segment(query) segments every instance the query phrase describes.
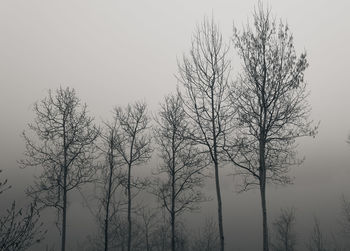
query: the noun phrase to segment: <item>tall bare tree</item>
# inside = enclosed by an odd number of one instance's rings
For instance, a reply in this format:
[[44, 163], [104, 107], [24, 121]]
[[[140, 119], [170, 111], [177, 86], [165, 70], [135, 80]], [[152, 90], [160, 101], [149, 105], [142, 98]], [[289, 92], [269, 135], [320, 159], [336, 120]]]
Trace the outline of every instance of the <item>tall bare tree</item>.
[[218, 222], [220, 237], [220, 250], [224, 251], [224, 233], [220, 184], [219, 171], [221, 151], [225, 141], [225, 135], [231, 128], [233, 116], [233, 111], [228, 102], [229, 90], [228, 78], [230, 69], [230, 62], [227, 58], [228, 48], [223, 41], [223, 39], [218, 27], [213, 20], [205, 19], [202, 24], [198, 26], [196, 31], [193, 37], [192, 46], [188, 57], [184, 56], [182, 62], [178, 64], [179, 74], [178, 79], [183, 85], [184, 89], [182, 95], [186, 113], [189, 118], [189, 122], [192, 129], [188, 136], [195, 142], [202, 146], [203, 151], [207, 153], [211, 160], [215, 175], [215, 181], [217, 202], [218, 218]]
[[308, 65], [305, 52], [297, 57], [293, 43], [293, 37], [287, 25], [281, 22], [278, 26], [271, 16], [269, 10], [265, 10], [261, 3], [253, 15], [253, 26], [248, 25], [240, 32], [235, 28], [234, 43], [242, 62], [242, 72], [232, 90], [232, 103], [237, 113], [236, 133], [237, 137], [233, 147], [226, 148], [230, 159], [240, 170], [238, 171], [243, 179], [243, 190], [258, 186], [260, 190], [263, 225], [263, 251], [269, 251], [266, 197], [266, 186], [267, 182], [282, 184], [290, 183], [291, 179], [287, 175], [289, 167], [301, 162], [296, 158], [296, 139], [303, 136], [314, 136], [317, 128], [312, 128], [312, 124], [309, 120], [310, 108], [306, 100], [308, 94], [304, 80], [304, 72]]
[[199, 152], [194, 142], [186, 137], [186, 134], [190, 128], [181, 98], [177, 95], [168, 95], [165, 99], [163, 103], [156, 119], [157, 125], [154, 131], [156, 141], [159, 147], [160, 155], [163, 163], [159, 169], [160, 174], [164, 173], [167, 179], [159, 180], [157, 195], [162, 205], [166, 209], [170, 216], [171, 228], [171, 251], [176, 250], [176, 222], [177, 216], [183, 213], [187, 210], [194, 210], [204, 198], [201, 192], [198, 188], [202, 185], [203, 179], [203, 175], [202, 171], [206, 167], [205, 156]]
[[146, 183], [138, 179], [133, 179], [131, 172], [132, 168], [133, 167], [144, 163], [150, 159], [152, 150], [150, 145], [151, 139], [147, 132], [149, 125], [149, 118], [147, 114], [147, 106], [145, 103], [137, 102], [135, 104], [129, 105], [125, 108], [117, 107], [115, 110], [115, 117], [118, 123], [120, 130], [117, 137], [117, 143], [115, 148], [118, 154], [121, 156], [122, 162], [127, 168], [127, 180], [126, 185], [128, 205], [127, 215], [128, 225], [128, 251], [131, 251], [132, 233], [132, 221], [131, 217], [132, 203], [132, 188], [136, 188], [138, 190], [142, 189]]
[[121, 212], [120, 208], [123, 203], [122, 198], [116, 198], [116, 193], [126, 182], [126, 176], [120, 165], [121, 164], [120, 157], [116, 152], [116, 146], [118, 142], [118, 125], [116, 119], [112, 122], [106, 122], [103, 129], [101, 129], [100, 137], [101, 145], [98, 147], [104, 159], [100, 169], [99, 182], [102, 186], [101, 191], [102, 196], [99, 197], [100, 207], [98, 216], [103, 217], [102, 221], [104, 241], [104, 250], [109, 251], [110, 235], [110, 222], [115, 218], [117, 213]]
[[29, 124], [29, 128], [32, 134], [36, 135], [36, 140], [31, 139], [24, 131], [23, 135], [25, 142], [26, 149], [25, 154], [26, 158], [20, 161], [23, 167], [34, 166], [38, 166], [42, 167], [42, 171], [34, 185], [29, 188], [27, 194], [33, 197], [44, 207], [53, 207], [57, 209], [58, 216], [63, 218], [60, 225], [61, 237], [61, 250], [64, 251], [66, 244], [66, 225], [68, 192], [90, 181], [95, 173], [93, 166], [94, 150], [94, 142], [98, 135], [98, 130], [93, 124], [93, 118], [88, 115], [87, 109], [86, 105], [82, 105], [74, 90], [69, 88], [64, 89], [61, 87], [53, 92], [49, 89], [48, 96], [39, 102], [35, 103], [34, 110], [36, 117], [33, 124]]
[[273, 250], [278, 251], [293, 251], [295, 250], [296, 242], [296, 233], [294, 232], [295, 220], [295, 212], [294, 208], [289, 208], [291, 209], [281, 209], [281, 212], [277, 219], [274, 221], [273, 225], [275, 232], [275, 236], [273, 244]]

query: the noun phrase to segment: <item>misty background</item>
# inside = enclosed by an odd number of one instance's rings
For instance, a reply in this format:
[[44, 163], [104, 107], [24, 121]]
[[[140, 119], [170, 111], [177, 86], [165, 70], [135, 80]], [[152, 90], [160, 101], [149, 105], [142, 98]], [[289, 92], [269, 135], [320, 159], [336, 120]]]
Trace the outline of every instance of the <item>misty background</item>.
[[[24, 143], [20, 134], [33, 119], [32, 104], [46, 96], [48, 90], [68, 86], [76, 89], [78, 97], [88, 105], [88, 109], [98, 124], [101, 120], [111, 118], [113, 106], [131, 103], [140, 99], [146, 102], [152, 112], [156, 112], [165, 94], [176, 90], [177, 59], [189, 50], [192, 35], [195, 27], [204, 17], [213, 15], [227, 41], [232, 38], [233, 22], [238, 28], [250, 18], [257, 1], [48, 1], [13, 1], [0, 1], [0, 168], [13, 188], [2, 195], [1, 209], [5, 208], [10, 200], [24, 198], [24, 188], [33, 181], [33, 175], [39, 174], [40, 168], [20, 169], [17, 163], [23, 157]], [[296, 207], [296, 230], [301, 248], [312, 230], [313, 217], [317, 216], [325, 233], [337, 231], [341, 208], [341, 194], [350, 199], [350, 146], [345, 142], [350, 132], [349, 99], [350, 18], [348, 14], [350, 1], [262, 1], [270, 6], [274, 15], [288, 23], [294, 36], [294, 44], [298, 54], [306, 50], [309, 64], [305, 77], [310, 91], [309, 102], [312, 108], [312, 120], [321, 122], [316, 138], [299, 139], [298, 156], [307, 158], [303, 164], [292, 169], [290, 175], [295, 177], [294, 184], [282, 187], [269, 186], [267, 192], [269, 219], [271, 223], [282, 207]], [[231, 166], [222, 171], [222, 189], [225, 235], [228, 250], [258, 250], [261, 242], [261, 220], [259, 190], [237, 194]], [[80, 195], [76, 193], [70, 197], [68, 213], [68, 249], [95, 231], [95, 223]], [[216, 216], [215, 200], [202, 204], [202, 211], [186, 214], [186, 219], [190, 226], [200, 226], [204, 216]], [[57, 231], [48, 217], [43, 216], [49, 231], [44, 243], [57, 242]], [[232, 80], [240, 69], [239, 60], [232, 47], [229, 55], [233, 61]], [[213, 179], [209, 181], [204, 190], [209, 197], [215, 194]], [[146, 167], [156, 167], [158, 160], [152, 160]]]

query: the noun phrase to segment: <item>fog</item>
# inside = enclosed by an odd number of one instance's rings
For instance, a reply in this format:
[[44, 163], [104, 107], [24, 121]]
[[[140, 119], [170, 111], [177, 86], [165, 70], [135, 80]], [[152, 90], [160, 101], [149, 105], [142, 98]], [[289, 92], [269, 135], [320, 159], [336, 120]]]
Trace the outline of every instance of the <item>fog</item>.
[[[257, 1], [184, 1], [76, 1], [21, 1], [14, 0], [0, 2], [0, 150], [0, 169], [13, 188], [2, 195], [1, 209], [6, 208], [10, 200], [23, 198], [25, 187], [33, 181], [33, 175], [40, 173], [40, 168], [20, 169], [17, 161], [23, 158], [24, 144], [21, 133], [33, 119], [32, 105], [47, 95], [47, 90], [69, 85], [76, 90], [79, 98], [88, 105], [88, 109], [98, 122], [110, 118], [113, 107], [144, 99], [154, 114], [159, 108], [159, 104], [165, 95], [176, 90], [177, 61], [191, 48], [191, 37], [196, 26], [204, 17], [213, 15], [227, 41], [232, 38], [234, 24], [240, 28], [251, 16]], [[310, 91], [309, 102], [312, 108], [311, 119], [321, 124], [316, 138], [306, 138], [298, 141], [298, 156], [305, 159], [304, 164], [292, 168], [290, 173], [294, 180], [294, 184], [285, 186], [268, 186], [267, 193], [269, 223], [277, 216], [281, 208], [292, 207], [296, 208], [296, 228], [298, 235], [298, 250], [303, 250], [312, 228], [313, 217], [317, 216], [325, 233], [338, 233], [342, 194], [350, 199], [350, 145], [346, 143], [350, 131], [349, 100], [350, 17], [348, 13], [350, 2], [345, 0], [331, 1], [265, 1], [276, 17], [288, 23], [294, 35], [294, 43], [298, 54], [306, 50], [309, 63], [305, 78]], [[259, 190], [254, 190], [238, 194], [232, 167], [228, 166], [222, 169], [222, 188], [225, 234], [227, 250], [239, 250], [243, 251], [260, 250], [262, 234]], [[79, 192], [71, 195], [68, 213], [68, 250], [74, 250], [76, 243], [85, 241], [86, 236], [95, 232], [95, 223]], [[202, 210], [184, 215], [190, 229], [201, 226], [204, 217], [216, 217], [216, 203], [212, 200], [201, 205]], [[40, 250], [44, 250], [45, 244], [59, 243], [58, 233], [48, 210], [43, 216], [48, 233]], [[229, 53], [234, 63], [231, 78], [234, 79], [242, 66], [232, 47]], [[215, 199], [214, 180], [208, 179], [204, 192]], [[155, 158], [143, 168], [153, 168], [158, 164]]]

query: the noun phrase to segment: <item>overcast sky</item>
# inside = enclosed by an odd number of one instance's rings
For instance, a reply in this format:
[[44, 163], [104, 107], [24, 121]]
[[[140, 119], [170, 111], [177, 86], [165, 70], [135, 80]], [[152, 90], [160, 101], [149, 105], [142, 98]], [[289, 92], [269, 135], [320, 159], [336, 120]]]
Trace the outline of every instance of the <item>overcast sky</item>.
[[[20, 133], [33, 118], [32, 107], [34, 102], [46, 96], [48, 90], [63, 86], [74, 87], [82, 101], [87, 103], [90, 111], [98, 120], [109, 118], [114, 105], [123, 105], [140, 99], [145, 100], [154, 112], [164, 95], [176, 89], [177, 60], [190, 49], [191, 36], [195, 27], [205, 16], [214, 15], [227, 42], [231, 37], [233, 23], [239, 27], [249, 19], [257, 1], [222, 0], [210, 1], [196, 0], [167, 1], [163, 0], [133, 1], [90, 1], [84, 0], [78, 1], [0, 0], [0, 167], [14, 186], [14, 191], [22, 192], [32, 173], [27, 170], [19, 170], [16, 161], [21, 158], [24, 148]], [[345, 143], [350, 131], [350, 74], [350, 1], [343, 0], [331, 1], [320, 0], [306, 1], [300, 0], [286, 1], [268, 1], [273, 13], [280, 20], [287, 21], [294, 35], [295, 46], [298, 53], [306, 51], [310, 65], [305, 74], [311, 94], [309, 99], [312, 107], [312, 120], [321, 121], [318, 137], [299, 141], [299, 154], [307, 160], [293, 171], [295, 185], [280, 188], [270, 187], [268, 193], [270, 219], [278, 212], [280, 207], [293, 206], [297, 209], [297, 227], [302, 232], [309, 233], [313, 215], [320, 217], [322, 225], [336, 227], [341, 193], [350, 199], [350, 145]], [[229, 246], [244, 251], [255, 250], [260, 244], [260, 205], [257, 191], [236, 195], [231, 177], [225, 177], [223, 187], [226, 240]], [[214, 202], [205, 206], [207, 215], [216, 207]], [[234, 72], [239, 71], [240, 63], [234, 63]], [[237, 61], [232, 48], [231, 56]]]

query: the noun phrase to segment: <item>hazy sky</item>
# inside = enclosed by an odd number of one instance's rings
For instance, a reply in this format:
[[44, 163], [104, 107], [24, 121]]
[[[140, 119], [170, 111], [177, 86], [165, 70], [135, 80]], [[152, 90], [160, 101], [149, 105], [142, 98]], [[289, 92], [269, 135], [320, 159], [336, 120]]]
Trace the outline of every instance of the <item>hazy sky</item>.
[[[84, 0], [78, 1], [0, 0], [0, 167], [14, 186], [13, 190], [22, 192], [33, 172], [19, 169], [16, 160], [21, 158], [24, 148], [20, 133], [33, 118], [32, 104], [47, 95], [47, 90], [63, 86], [74, 87], [82, 101], [86, 102], [92, 114], [98, 119], [108, 119], [113, 107], [142, 99], [150, 105], [151, 110], [155, 111], [163, 96], [176, 88], [177, 59], [189, 51], [192, 31], [204, 16], [213, 14], [227, 40], [231, 39], [233, 22], [239, 27], [249, 19], [257, 1], [217, 1], [190, 0], [172, 1], [159, 0], [139, 1], [90, 1]], [[320, 217], [322, 225], [336, 227], [336, 219], [339, 213], [339, 199], [342, 193], [350, 199], [350, 145], [345, 144], [350, 130], [350, 85], [349, 81], [350, 63], [350, 1], [343, 0], [331, 1], [304, 1], [300, 0], [286, 1], [267, 1], [278, 19], [287, 20], [294, 35], [296, 49], [300, 53], [306, 49], [310, 66], [306, 72], [306, 79], [311, 93], [312, 119], [321, 123], [317, 137], [300, 141], [299, 154], [306, 157], [305, 163], [291, 172], [295, 179], [295, 185], [281, 188], [269, 187], [268, 196], [270, 219], [278, 212], [280, 207], [293, 206], [297, 208], [297, 228], [302, 232], [308, 234], [313, 215]], [[226, 177], [223, 185], [225, 228], [228, 247], [244, 251], [253, 250], [260, 246], [260, 203], [257, 191], [236, 195], [231, 177]], [[205, 206], [207, 215], [216, 208], [214, 202]], [[233, 71], [239, 71], [240, 65], [236, 63]], [[232, 48], [231, 56], [238, 62]], [[79, 207], [72, 205], [72, 213]], [[198, 213], [193, 219], [200, 219]]]

